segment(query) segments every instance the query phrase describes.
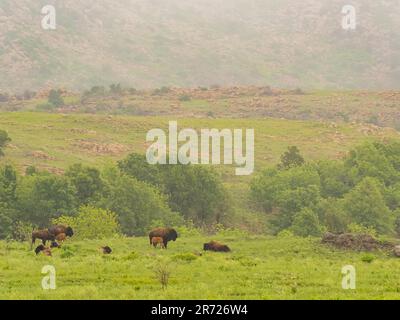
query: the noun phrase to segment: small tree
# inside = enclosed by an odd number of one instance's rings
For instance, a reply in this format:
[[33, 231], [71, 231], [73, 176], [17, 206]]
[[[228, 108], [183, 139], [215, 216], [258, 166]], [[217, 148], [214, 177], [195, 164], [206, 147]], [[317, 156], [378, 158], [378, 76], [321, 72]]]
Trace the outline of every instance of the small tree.
[[11, 140], [6, 131], [0, 130], [0, 157], [5, 155], [2, 149], [8, 144]]
[[288, 149], [281, 157], [281, 161], [277, 168], [281, 169], [286, 170], [291, 168], [300, 166], [304, 164], [305, 162], [304, 158], [301, 155], [299, 150], [296, 146], [292, 146], [288, 148]]
[[49, 93], [48, 99], [48, 103], [49, 103], [56, 107], [59, 107], [64, 105], [64, 101], [61, 95], [61, 90], [51, 90]]
[[120, 229], [117, 217], [114, 212], [89, 206], [84, 206], [79, 209], [78, 215], [74, 217], [70, 216], [62, 216], [52, 221], [55, 224], [62, 224], [70, 226], [74, 229], [74, 238], [81, 239], [99, 239], [112, 237], [118, 235]]
[[295, 215], [291, 229], [294, 234], [302, 237], [311, 236], [320, 236], [322, 232], [322, 228], [319, 221], [318, 215], [312, 210], [308, 208], [304, 208], [304, 209]]

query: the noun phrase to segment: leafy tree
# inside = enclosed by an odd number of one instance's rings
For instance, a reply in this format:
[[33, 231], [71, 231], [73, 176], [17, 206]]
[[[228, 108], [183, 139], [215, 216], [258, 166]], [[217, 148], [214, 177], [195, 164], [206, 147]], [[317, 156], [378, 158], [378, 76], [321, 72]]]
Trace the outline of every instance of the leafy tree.
[[25, 170], [25, 175], [30, 176], [31, 176], [38, 173], [38, 171], [36, 167], [34, 166], [28, 166]]
[[310, 186], [315, 186], [320, 190], [320, 178], [317, 171], [314, 167], [307, 165], [300, 167], [295, 167], [285, 171], [281, 171], [274, 169], [267, 169], [257, 176], [251, 183], [251, 194], [256, 203], [267, 213], [271, 213], [273, 209], [278, 207], [285, 202], [285, 197], [290, 196], [286, 193], [301, 188], [307, 188]]
[[381, 192], [382, 186], [378, 179], [367, 177], [362, 180], [358, 185], [345, 196], [344, 201], [344, 209], [351, 220], [353, 222], [365, 227], [373, 227], [377, 232], [382, 234], [388, 232], [392, 229], [393, 217], [392, 213], [386, 205], [385, 200]]
[[48, 103], [49, 103], [56, 107], [59, 107], [64, 105], [64, 101], [62, 97], [61, 90], [56, 90], [52, 89], [49, 93], [48, 99]]
[[106, 169], [103, 173], [105, 186], [103, 196], [98, 203], [98, 206], [109, 210], [116, 213], [123, 233], [129, 236], [136, 235], [143, 235], [147, 233], [154, 220], [163, 221], [165, 225], [177, 225], [183, 222], [178, 213], [172, 212], [168, 206], [166, 198], [155, 188], [144, 182], [139, 181], [135, 178], [122, 173], [116, 168], [111, 167]]
[[229, 200], [227, 200], [227, 193], [220, 179], [213, 170], [203, 166], [185, 165], [152, 165], [148, 164], [144, 156], [134, 154], [123, 160], [118, 163], [120, 169], [129, 175], [151, 184], [156, 187], [167, 196], [169, 205], [172, 210], [181, 213], [185, 218], [193, 221], [198, 225], [202, 225], [222, 221], [229, 207]]
[[321, 161], [316, 164], [317, 170], [319, 174], [321, 183], [321, 193], [322, 197], [327, 198], [331, 197], [340, 198], [349, 191], [353, 186], [353, 182], [349, 175], [348, 170], [341, 161]]
[[344, 163], [346, 168], [348, 169], [348, 174], [353, 181], [353, 185], [357, 184], [366, 177], [372, 177], [377, 179], [382, 182], [387, 186], [396, 183], [400, 181], [400, 171], [397, 170], [395, 166], [397, 165], [395, 159], [390, 159], [386, 156], [385, 151], [387, 147], [377, 144], [368, 143], [357, 147], [350, 151], [350, 152]]
[[229, 202], [227, 199], [227, 194], [219, 178], [215, 172], [209, 168], [202, 166], [184, 165], [165, 166], [164, 179], [164, 189], [169, 200], [169, 204], [172, 210], [179, 212], [187, 219], [192, 220], [197, 225], [209, 224], [215, 222], [219, 223], [227, 211], [229, 210], [227, 206]]
[[304, 158], [301, 155], [299, 150], [296, 146], [292, 146], [288, 148], [288, 149], [281, 157], [280, 165], [279, 163], [277, 168], [285, 170], [295, 167], [302, 166], [305, 162]]
[[4, 212], [3, 208], [0, 205], [0, 239], [5, 239], [10, 237], [12, 233], [12, 218], [5, 213]]
[[160, 165], [150, 165], [147, 161], [145, 156], [143, 155], [133, 153], [126, 158], [118, 162], [118, 166], [121, 171], [141, 181], [149, 183], [157, 188], [162, 189], [163, 187], [163, 172], [160, 170], [162, 169]]
[[294, 216], [293, 223], [290, 229], [295, 235], [303, 237], [310, 236], [319, 236], [323, 233], [323, 228], [320, 223], [318, 216], [314, 211], [309, 208], [304, 208]]
[[76, 191], [75, 196], [77, 200], [77, 205], [79, 206], [88, 204], [97, 200], [100, 196], [103, 186], [103, 182], [100, 175], [100, 171], [98, 169], [84, 166], [81, 164], [74, 164], [66, 171], [65, 175], [69, 180], [74, 187]]
[[347, 231], [347, 226], [349, 223], [349, 219], [342, 207], [343, 207], [342, 200], [335, 198], [331, 198], [327, 199], [324, 199], [320, 201], [316, 207], [316, 212], [318, 213], [319, 219], [322, 225], [326, 227], [327, 231], [334, 233], [343, 233]]
[[16, 207], [19, 213], [19, 220], [24, 221], [28, 221], [36, 225], [43, 227], [47, 226], [52, 218], [55, 218], [63, 214], [70, 215], [75, 213], [75, 190], [66, 177], [49, 174], [39, 174], [41, 175], [25, 176], [18, 185], [16, 191]]
[[79, 209], [77, 216], [62, 216], [53, 220], [52, 224], [64, 224], [72, 227], [74, 231], [74, 238], [79, 239], [101, 239], [113, 237], [119, 235], [120, 228], [117, 215], [111, 211], [93, 207], [91, 206], [84, 206]]
[[4, 156], [4, 154], [3, 150], [6, 146], [11, 140], [6, 131], [0, 130], [0, 157], [3, 156]]

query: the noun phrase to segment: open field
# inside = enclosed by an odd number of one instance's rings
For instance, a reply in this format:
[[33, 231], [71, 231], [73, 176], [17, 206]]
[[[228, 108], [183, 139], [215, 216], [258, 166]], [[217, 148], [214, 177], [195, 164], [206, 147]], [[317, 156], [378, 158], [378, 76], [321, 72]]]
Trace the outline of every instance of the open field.
[[[225, 232], [212, 237], [197, 235], [184, 235], [175, 242], [170, 242], [168, 250], [155, 249], [149, 246], [148, 237], [82, 241], [69, 240], [61, 249], [53, 249], [53, 257], [37, 256], [29, 249], [29, 243], [12, 243], [0, 242], [0, 299], [260, 299], [398, 299], [400, 295], [400, 260], [385, 252], [373, 252], [373, 262], [364, 262], [367, 253], [360, 252], [350, 252], [335, 250], [320, 244], [317, 238], [288, 238], [241, 235], [233, 231]], [[42, 277], [41, 270], [44, 265], [53, 265], [56, 269], [57, 290], [42, 290], [41, 283]], [[343, 290], [341, 268], [346, 265], [353, 265], [356, 269], [356, 290]], [[220, 253], [202, 252], [202, 243], [213, 238], [225, 242], [231, 247], [232, 253]], [[168, 287], [164, 290], [156, 278], [154, 270], [160, 263], [166, 265], [171, 273]], [[110, 256], [104, 256], [98, 248], [104, 244], [110, 245], [114, 251]]]
[[[163, 128], [167, 133], [169, 120], [178, 119], [178, 130], [185, 128], [193, 128], [199, 130], [203, 128], [244, 128], [255, 128], [255, 170], [276, 164], [281, 154], [291, 145], [297, 145], [307, 160], [333, 159], [342, 157], [350, 148], [367, 140], [375, 139], [379, 140], [395, 138], [399, 138], [399, 133], [393, 129], [387, 128], [380, 128], [370, 125], [352, 124], [336, 124], [307, 121], [294, 121], [275, 119], [238, 119], [234, 118], [214, 119], [205, 118], [201, 119], [185, 118], [149, 117], [72, 114], [55, 114], [32, 112], [13, 112], [0, 113], [0, 128], [8, 132], [12, 140], [11, 144], [6, 148], [6, 157], [0, 161], [12, 161], [21, 171], [29, 165], [54, 172], [60, 172], [71, 164], [78, 162], [92, 165], [101, 166], [110, 161], [120, 159], [132, 152], [144, 153], [149, 144], [146, 143], [146, 133], [153, 128]], [[234, 176], [234, 169], [221, 166], [226, 174], [230, 176]]]

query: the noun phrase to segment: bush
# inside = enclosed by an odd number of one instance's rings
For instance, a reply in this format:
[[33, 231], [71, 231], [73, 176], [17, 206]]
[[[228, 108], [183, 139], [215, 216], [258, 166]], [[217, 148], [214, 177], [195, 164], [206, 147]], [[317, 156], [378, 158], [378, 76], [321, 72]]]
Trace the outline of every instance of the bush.
[[119, 226], [117, 217], [114, 213], [110, 211], [89, 206], [84, 206], [79, 209], [78, 215], [76, 217], [68, 216], [63, 216], [53, 220], [53, 224], [62, 224], [70, 226], [74, 229], [74, 238], [79, 239], [100, 239], [113, 237], [119, 235]]
[[362, 261], [367, 263], [371, 263], [375, 258], [375, 256], [371, 254], [367, 254], [369, 253], [365, 254], [361, 257], [361, 259]]
[[291, 229], [295, 235], [303, 237], [310, 236], [320, 236], [324, 230], [320, 224], [319, 220], [318, 215], [309, 208], [305, 208], [294, 216], [293, 225], [292, 223]]
[[48, 99], [48, 103], [55, 107], [59, 107], [64, 105], [64, 101], [61, 95], [61, 90], [51, 90], [49, 93]]
[[348, 227], [348, 231], [351, 233], [362, 234], [366, 234], [371, 236], [375, 238], [377, 237], [377, 231], [372, 227], [365, 227], [365, 226], [354, 223], [351, 223]]
[[188, 95], [182, 95], [179, 97], [179, 101], [184, 102], [186, 102], [191, 100], [191, 97]]
[[18, 221], [13, 225], [12, 232], [12, 239], [14, 240], [23, 242], [24, 241], [30, 241], [32, 232], [35, 228], [32, 224], [27, 222]]

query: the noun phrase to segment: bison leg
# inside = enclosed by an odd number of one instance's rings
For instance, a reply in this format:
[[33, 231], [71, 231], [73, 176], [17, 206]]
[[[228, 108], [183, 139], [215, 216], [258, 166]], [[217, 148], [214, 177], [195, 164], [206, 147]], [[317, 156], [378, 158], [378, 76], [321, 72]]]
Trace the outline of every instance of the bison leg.
[[165, 249], [167, 249], [167, 243], [169, 242], [164, 240], [163, 243]]
[[150, 245], [152, 245], [152, 237], [150, 236], [149, 235]]

